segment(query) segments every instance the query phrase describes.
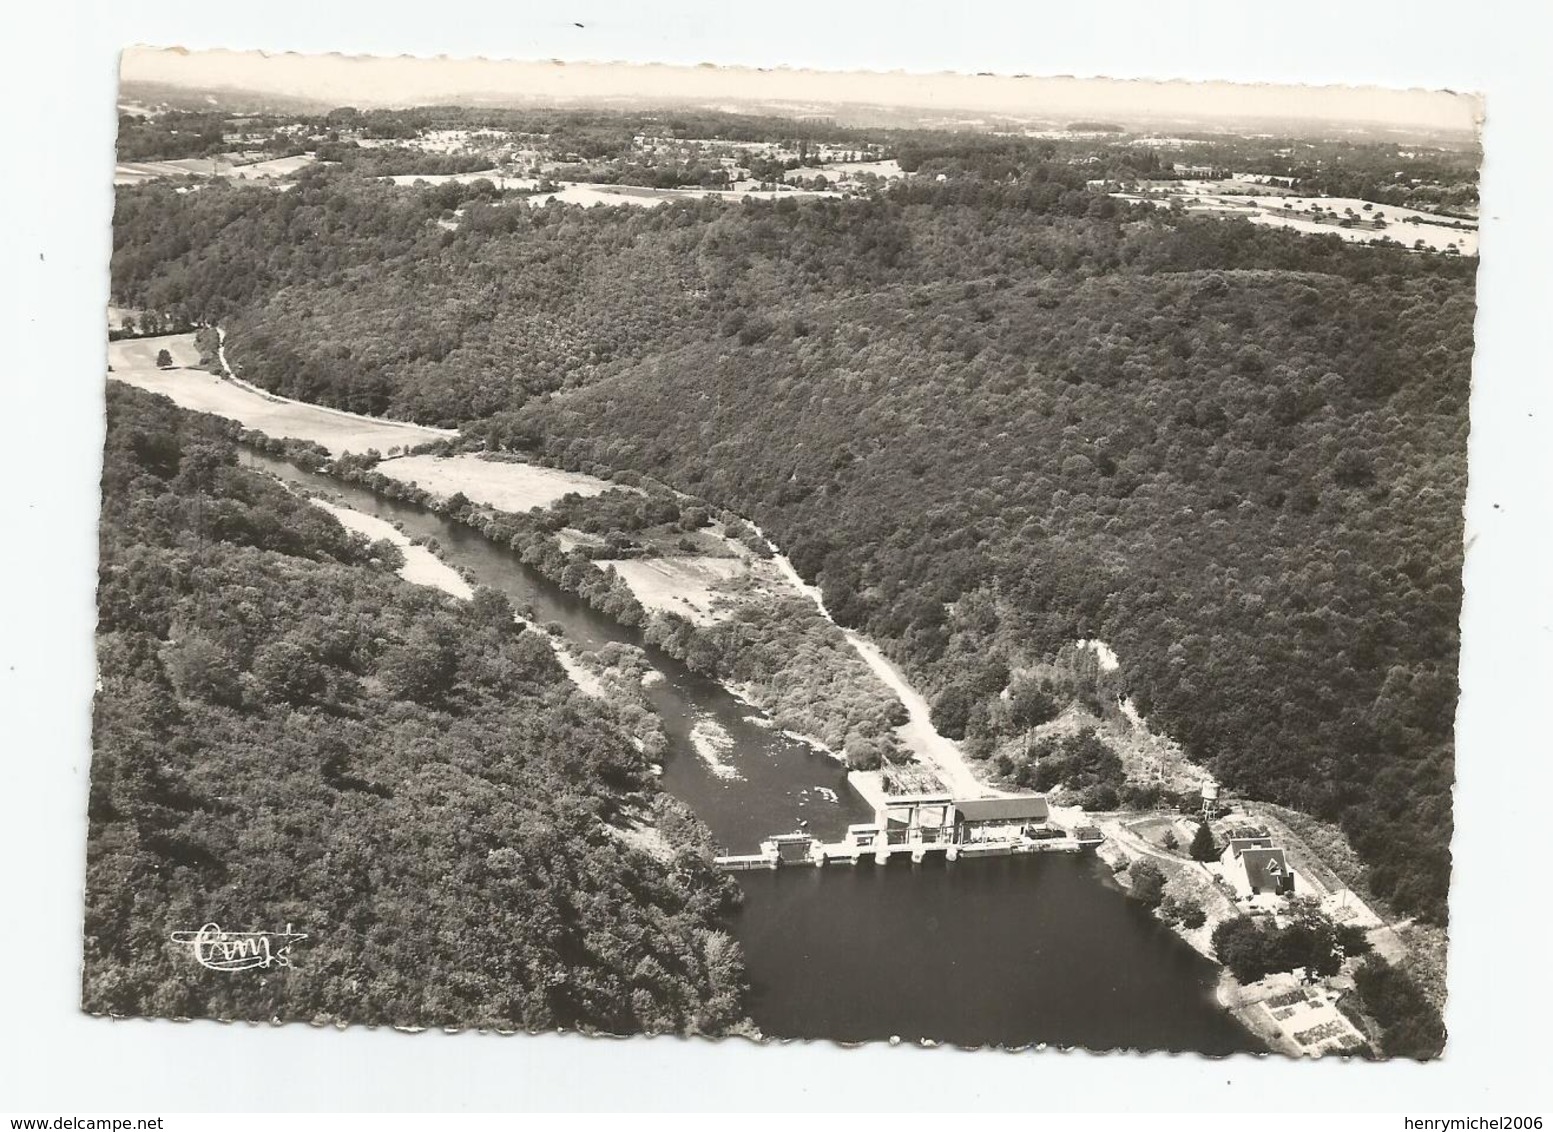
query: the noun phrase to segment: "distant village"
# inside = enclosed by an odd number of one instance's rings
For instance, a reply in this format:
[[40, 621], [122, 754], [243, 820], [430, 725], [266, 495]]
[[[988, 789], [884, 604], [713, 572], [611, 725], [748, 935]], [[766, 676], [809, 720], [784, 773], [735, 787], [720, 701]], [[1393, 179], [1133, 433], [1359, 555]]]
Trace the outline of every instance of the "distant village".
[[[844, 198], [871, 193], [913, 175], [943, 183], [951, 174], [902, 166], [896, 147], [883, 141], [747, 140], [640, 131], [609, 152], [580, 152], [564, 137], [485, 127], [386, 129], [383, 122], [343, 109], [322, 119], [278, 120], [248, 116], [227, 118], [199, 156], [120, 161], [114, 181], [127, 186], [165, 178], [251, 180], [287, 189], [301, 171], [314, 164], [337, 163], [355, 153], [404, 154], [453, 166], [397, 169], [391, 159], [380, 175], [401, 184], [489, 180], [500, 193], [526, 197], [532, 203], [641, 206], [690, 197]], [[1422, 207], [1423, 200], [1454, 200], [1456, 187], [1403, 168], [1388, 174], [1375, 200], [1327, 195], [1286, 174], [1248, 171], [1239, 162], [1259, 163], [1243, 147], [1225, 149], [1220, 138], [1121, 133], [1120, 126], [994, 131], [990, 135], [1062, 147], [1054, 157], [1070, 165], [1106, 172], [1087, 181], [1088, 188], [1121, 200], [1179, 208], [1197, 215], [1232, 219], [1419, 252], [1467, 256], [1477, 255], [1476, 203]], [[1289, 145], [1268, 145], [1261, 160], [1321, 169], [1327, 160]], [[1421, 149], [1393, 147], [1391, 153], [1403, 166], [1429, 155]], [[138, 121], [162, 111], [127, 105], [120, 112]]]

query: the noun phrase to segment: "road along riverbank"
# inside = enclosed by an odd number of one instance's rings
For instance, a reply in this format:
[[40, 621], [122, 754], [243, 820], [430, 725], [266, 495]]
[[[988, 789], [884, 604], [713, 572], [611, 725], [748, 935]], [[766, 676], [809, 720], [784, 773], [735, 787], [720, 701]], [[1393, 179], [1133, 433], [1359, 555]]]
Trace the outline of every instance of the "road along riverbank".
[[[720, 688], [716, 690], [738, 713], [705, 710], [705, 706], [688, 706], [673, 693], [683, 691], [688, 673], [681, 671], [656, 682], [650, 692], [669, 732], [671, 746], [692, 757], [666, 759], [665, 786], [692, 806], [725, 844], [740, 846], [779, 830], [803, 828], [831, 838], [843, 832], [847, 823], [872, 818], [872, 807], [847, 786], [841, 767], [828, 758], [829, 770], [816, 774], [815, 752], [794, 760], [793, 743], [768, 726], [751, 725], [749, 709]], [[842, 635], [870, 670], [901, 699], [909, 719], [897, 732], [899, 740], [956, 793], [969, 798], [997, 793], [979, 782], [956, 744], [939, 735], [931, 723], [927, 702], [869, 640], [835, 626], [817, 590], [805, 583], [778, 548], [773, 547], [776, 572]], [[512, 556], [450, 518], [436, 515], [439, 542], [447, 547], [455, 530], [463, 536], [461, 550], [481, 543], [504, 558], [503, 568], [512, 570]], [[634, 634], [619, 624], [600, 634], [597, 614], [592, 615], [582, 637], [595, 647], [610, 640], [629, 641]], [[558, 642], [557, 654], [579, 686], [588, 687], [592, 675]], [[355, 487], [357, 514], [367, 518], [386, 501]], [[411, 544], [410, 537], [391, 524], [375, 531], [403, 548]], [[351, 486], [335, 478], [317, 477], [316, 488], [337, 494]], [[699, 758], [699, 748], [709, 742], [716, 735], [717, 760]], [[552, 609], [534, 611], [534, 621], [562, 620], [562, 636], [571, 637], [564, 619], [546, 616]], [[574, 624], [581, 604], [573, 598], [564, 613]], [[432, 514], [412, 505], [399, 505], [400, 513]], [[519, 596], [536, 597], [531, 579]], [[786, 772], [765, 773], [780, 761], [786, 764]], [[770, 751], [772, 741], [786, 745], [786, 752]], [[339, 427], [340, 414], [330, 413], [331, 427]], [[370, 526], [361, 518], [349, 518], [360, 529]], [[372, 427], [362, 422], [344, 421], [347, 427]], [[604, 489], [615, 485], [598, 479]]]
[[[926, 700], [872, 641], [853, 630], [838, 626], [847, 642], [886, 686], [894, 692], [906, 709], [908, 721], [896, 729], [895, 734], [900, 743], [933, 771], [955, 797], [968, 798], [1000, 796], [1008, 793], [981, 781], [957, 743], [942, 735], [932, 723], [930, 707]], [[785, 554], [759, 527], [750, 523], [757, 535], [771, 547], [777, 568], [796, 590], [812, 601], [826, 621], [837, 624], [825, 605], [821, 590], [803, 580]]]
[[[1094, 858], [1049, 853], [1031, 857], [791, 870], [737, 876], [745, 900], [731, 927], [744, 950], [752, 992], [748, 1011], [766, 1036], [846, 1040], [916, 1040], [1014, 1048], [1035, 1045], [1188, 1050], [1220, 1054], [1265, 1048], [1213, 999], [1218, 972], [1112, 885]], [[766, 717], [525, 565], [514, 552], [445, 515], [249, 451], [243, 461], [388, 524], [406, 541], [436, 541], [439, 558], [467, 581], [497, 588], [532, 621], [547, 626], [579, 653], [598, 653], [612, 644], [636, 646], [649, 667], [640, 689], [666, 735], [661, 782], [667, 791], [690, 807], [723, 845], [736, 848], [777, 830], [805, 828], [829, 839], [872, 817], [872, 808], [849, 787], [840, 763], [780, 734]], [[721, 774], [696, 752], [695, 734], [715, 736], [717, 761], [739, 773]]]

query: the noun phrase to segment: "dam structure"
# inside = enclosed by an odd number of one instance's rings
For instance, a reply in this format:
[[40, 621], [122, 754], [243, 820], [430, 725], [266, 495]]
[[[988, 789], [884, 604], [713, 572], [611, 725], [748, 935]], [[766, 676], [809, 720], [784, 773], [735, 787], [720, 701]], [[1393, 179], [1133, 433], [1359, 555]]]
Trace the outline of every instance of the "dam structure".
[[883, 865], [896, 855], [906, 855], [919, 864], [930, 854], [943, 854], [946, 860], [1037, 852], [1079, 852], [1099, 844], [1100, 834], [1087, 826], [1071, 831], [1053, 824], [1046, 796], [1037, 794], [958, 800], [948, 793], [883, 795], [877, 799], [875, 822], [849, 825], [842, 840], [829, 842], [804, 832], [775, 835], [761, 842], [758, 853], [716, 857], [715, 866], [726, 871], [773, 869], [786, 866], [823, 866], [829, 863], [857, 864], [867, 859]]

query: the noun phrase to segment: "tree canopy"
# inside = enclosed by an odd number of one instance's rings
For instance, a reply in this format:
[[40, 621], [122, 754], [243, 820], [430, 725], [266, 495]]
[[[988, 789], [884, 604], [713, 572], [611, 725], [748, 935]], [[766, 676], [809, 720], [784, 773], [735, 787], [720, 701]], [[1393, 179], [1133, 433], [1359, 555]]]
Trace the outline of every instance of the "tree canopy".
[[[607, 706], [582, 695], [563, 675], [548, 645], [487, 594], [466, 604], [395, 578], [366, 540], [268, 478], [237, 465], [230, 423], [184, 413], [158, 397], [109, 383], [97, 647], [101, 684], [94, 708], [83, 993], [86, 1009], [102, 1013], [527, 1029], [723, 1032], [743, 1022], [740, 950], [722, 928], [737, 891], [713, 871], [705, 829], [658, 790], [647, 759]], [[290, 969], [243, 981], [201, 968], [169, 938], [212, 921], [231, 931], [303, 931]], [[657, 813], [666, 853], [649, 854], [617, 831]]]
[[[1372, 887], [1398, 907], [1441, 922], [1446, 915], [1465, 457], [1475, 264], [1228, 221], [1173, 215], [1085, 190], [1086, 170], [995, 139], [951, 145], [926, 137], [901, 163], [941, 172], [848, 201], [678, 202], [651, 209], [534, 207], [480, 185], [400, 188], [321, 168], [284, 193], [225, 184], [182, 195], [157, 185], [119, 192], [112, 272], [120, 302], [222, 323], [241, 375], [286, 396], [463, 429], [466, 445], [518, 452], [579, 470], [636, 471], [755, 519], [821, 589], [837, 621], [867, 631], [928, 691], [945, 732], [983, 739], [1005, 689], [991, 677], [1042, 662], [1075, 638], [1105, 639], [1122, 659], [1121, 691], [1230, 788], [1338, 821], [1370, 866]], [[1021, 698], [1030, 720], [1049, 705]]]

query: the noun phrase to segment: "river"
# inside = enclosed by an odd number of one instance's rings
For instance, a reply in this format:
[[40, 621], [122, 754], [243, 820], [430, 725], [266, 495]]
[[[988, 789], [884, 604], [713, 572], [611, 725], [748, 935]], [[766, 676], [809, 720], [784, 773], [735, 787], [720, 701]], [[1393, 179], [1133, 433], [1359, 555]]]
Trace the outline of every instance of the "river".
[[[845, 866], [736, 874], [746, 898], [732, 928], [744, 947], [752, 987], [751, 1016], [765, 1034], [782, 1038], [937, 1040], [965, 1045], [1051, 1045], [1182, 1050], [1219, 1054], [1264, 1048], [1213, 1001], [1217, 970], [1120, 892], [1097, 859], [1057, 853], [966, 862]], [[765, 835], [803, 828], [830, 839], [873, 815], [836, 760], [775, 731], [761, 713], [654, 648], [646, 656], [661, 677], [645, 690], [670, 739], [662, 785], [694, 810], [730, 852], [751, 852]], [[641, 645], [640, 634], [605, 617], [524, 565], [514, 552], [434, 512], [245, 449], [242, 462], [339, 499], [351, 507], [398, 523], [410, 537], [436, 538], [446, 560], [502, 592], [541, 623], [557, 622], [569, 640], [589, 651], [612, 641]]]

